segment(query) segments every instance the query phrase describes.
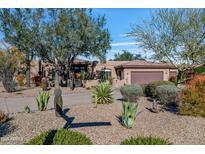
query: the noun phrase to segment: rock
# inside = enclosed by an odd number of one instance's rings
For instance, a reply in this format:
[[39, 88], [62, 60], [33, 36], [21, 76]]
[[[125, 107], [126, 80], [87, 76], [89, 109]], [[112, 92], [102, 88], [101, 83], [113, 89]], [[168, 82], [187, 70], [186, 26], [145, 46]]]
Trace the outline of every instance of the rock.
[[58, 117], [61, 116], [61, 115], [63, 111], [62, 109], [63, 107], [62, 93], [62, 89], [61, 91], [60, 87], [56, 87], [58, 88], [55, 88], [54, 93], [55, 97], [54, 95], [54, 105], [56, 117], [57, 115]]

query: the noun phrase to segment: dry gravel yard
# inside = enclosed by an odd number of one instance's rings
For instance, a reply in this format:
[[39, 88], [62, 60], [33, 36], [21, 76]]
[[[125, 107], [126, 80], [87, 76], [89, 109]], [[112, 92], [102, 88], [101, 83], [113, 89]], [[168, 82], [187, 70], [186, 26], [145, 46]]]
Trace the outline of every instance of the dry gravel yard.
[[[141, 98], [138, 110], [139, 114], [137, 117], [136, 122], [133, 128], [131, 129], [124, 128], [118, 121], [118, 116], [120, 115], [122, 108], [121, 102], [116, 102], [112, 104], [106, 105], [99, 105], [94, 109], [92, 104], [86, 104], [75, 106], [70, 106], [70, 110], [66, 113], [69, 118], [69, 122], [73, 117], [71, 128], [84, 133], [89, 137], [90, 137], [94, 144], [119, 144], [124, 139], [131, 136], [144, 135], [155, 135], [164, 138], [168, 139], [175, 144], [205, 144], [205, 118], [198, 117], [194, 117], [180, 116], [173, 113], [167, 111], [156, 114], [151, 112], [146, 109], [146, 107], [151, 107], [151, 103], [144, 98]], [[0, 144], [23, 144], [31, 138], [37, 135], [42, 132], [50, 129], [61, 128], [65, 126], [67, 122], [62, 118], [56, 118], [53, 110], [47, 110], [49, 111], [30, 113], [31, 114], [22, 113], [18, 113], [13, 115], [14, 119], [7, 123], [7, 126], [1, 126], [0, 130], [1, 130], [0, 134], [1, 138]], [[3, 135], [3, 128], [10, 125], [11, 132]]]
[[[0, 81], [0, 99], [3, 98], [15, 98], [32, 97], [36, 97], [38, 95], [39, 91], [43, 90], [39, 87], [35, 87], [33, 86], [29, 88], [27, 87], [21, 87], [15, 92], [9, 93], [8, 94], [5, 90], [3, 86]], [[72, 91], [69, 87], [61, 87], [62, 93], [63, 95], [73, 93], [78, 93], [90, 91], [90, 90], [85, 89], [85, 88], [80, 87], [74, 88], [76, 89]], [[54, 89], [54, 87], [50, 87], [48, 91], [51, 95], [53, 95]]]

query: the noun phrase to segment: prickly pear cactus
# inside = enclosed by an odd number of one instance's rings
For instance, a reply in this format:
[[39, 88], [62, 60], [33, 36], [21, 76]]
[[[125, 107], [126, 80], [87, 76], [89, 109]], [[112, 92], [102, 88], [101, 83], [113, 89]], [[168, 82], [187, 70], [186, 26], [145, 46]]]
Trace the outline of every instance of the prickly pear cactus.
[[56, 88], [54, 91], [54, 96], [55, 94], [54, 99], [54, 105], [56, 116], [61, 116], [61, 115], [63, 111], [62, 109], [63, 107], [62, 92], [60, 88], [61, 87]]

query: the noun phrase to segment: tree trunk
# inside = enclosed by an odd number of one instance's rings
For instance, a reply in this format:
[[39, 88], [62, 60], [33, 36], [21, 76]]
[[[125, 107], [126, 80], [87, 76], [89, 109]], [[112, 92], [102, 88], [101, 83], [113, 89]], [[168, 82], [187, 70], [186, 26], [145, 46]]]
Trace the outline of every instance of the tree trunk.
[[55, 88], [59, 87], [59, 77], [58, 72], [56, 67], [55, 76]]
[[57, 59], [55, 57], [55, 88], [59, 87], [59, 67]]
[[3, 72], [2, 83], [4, 87], [7, 92], [12, 92], [16, 91], [16, 86], [13, 79], [14, 75], [13, 74], [15, 73], [11, 73], [10, 70], [6, 70]]
[[26, 75], [27, 87], [30, 87], [30, 61], [28, 59], [27, 64], [27, 68]]

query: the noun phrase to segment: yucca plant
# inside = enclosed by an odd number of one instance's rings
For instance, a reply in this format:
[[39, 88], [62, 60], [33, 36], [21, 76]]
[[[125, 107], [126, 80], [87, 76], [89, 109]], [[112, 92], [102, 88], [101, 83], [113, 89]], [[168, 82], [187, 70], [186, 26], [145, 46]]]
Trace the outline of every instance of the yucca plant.
[[27, 104], [24, 108], [25, 113], [30, 113], [31, 111], [30, 107], [29, 107]]
[[114, 99], [113, 98], [112, 93], [112, 89], [110, 85], [106, 83], [99, 83], [101, 84], [97, 85], [92, 95], [93, 101], [93, 102], [95, 105], [96, 108], [97, 106], [97, 104], [107, 104], [112, 103]]
[[133, 128], [132, 127], [135, 121], [137, 114], [137, 110], [138, 104], [136, 103], [124, 102], [123, 105], [122, 119], [122, 123], [125, 127], [129, 128]]
[[41, 91], [40, 93], [39, 91], [39, 94], [36, 99], [37, 100], [38, 110], [43, 111], [47, 109], [48, 101], [50, 97], [48, 92]]

